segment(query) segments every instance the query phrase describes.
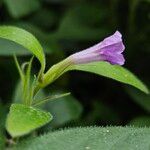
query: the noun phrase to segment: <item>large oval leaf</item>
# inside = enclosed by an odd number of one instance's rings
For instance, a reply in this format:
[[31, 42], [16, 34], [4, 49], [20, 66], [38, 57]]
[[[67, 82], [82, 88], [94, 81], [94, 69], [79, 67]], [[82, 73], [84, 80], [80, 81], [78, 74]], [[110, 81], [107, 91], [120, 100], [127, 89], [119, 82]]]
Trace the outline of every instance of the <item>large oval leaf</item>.
[[12, 104], [10, 108], [10, 112], [9, 113], [6, 122], [6, 128], [8, 132], [9, 132], [12, 137], [16, 137], [24, 135], [29, 133], [37, 128], [38, 128], [44, 125], [52, 120], [52, 117], [50, 113], [39, 110], [32, 107], [27, 106], [20, 104]]
[[[42, 68], [43, 72], [45, 68], [45, 56], [41, 45], [37, 39], [30, 33], [22, 29], [16, 27], [10, 26], [0, 26], [0, 38], [6, 39], [14, 42], [21, 45], [22, 46], [31, 52], [37, 57], [41, 64]], [[15, 55], [15, 50], [14, 53]]]
[[109, 127], [105, 128], [95, 127], [89, 127], [87, 128], [78, 128], [59, 131], [51, 133], [48, 134], [40, 137], [35, 138], [31, 138], [26, 141], [22, 143], [17, 145], [16, 150], [68, 150], [149, 150], [150, 146], [150, 128], [141, 128], [121, 127]]
[[75, 65], [69, 69], [72, 70], [77, 70], [89, 72], [93, 73], [110, 78], [112, 78], [113, 79], [121, 82], [124, 83], [131, 85], [137, 88], [146, 93], [148, 93], [149, 92], [146, 86], [132, 73], [126, 69], [120, 66], [116, 65], [112, 65], [106, 62], [96, 62], [92, 63], [86, 64]]

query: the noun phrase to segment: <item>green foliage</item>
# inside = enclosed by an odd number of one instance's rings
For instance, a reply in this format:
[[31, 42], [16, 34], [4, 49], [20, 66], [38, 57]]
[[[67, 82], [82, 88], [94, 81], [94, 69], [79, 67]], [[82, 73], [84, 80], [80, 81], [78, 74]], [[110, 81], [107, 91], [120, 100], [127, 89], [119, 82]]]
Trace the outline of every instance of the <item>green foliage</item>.
[[[45, 55], [44, 55], [42, 47], [36, 38], [30, 33], [22, 29], [16, 27], [8, 26], [0, 26], [0, 38], [6, 39], [14, 42], [18, 44], [19, 44], [24, 47], [35, 55], [39, 60], [41, 64], [42, 68], [43, 72], [45, 68]], [[15, 55], [15, 52], [14, 53]]]
[[[97, 76], [86, 73], [79, 73], [71, 72], [50, 86], [51, 89], [41, 89], [41, 84], [47, 72], [44, 72], [45, 66], [45, 52], [47, 59], [46, 69], [73, 53], [77, 52], [101, 41], [106, 37], [118, 29], [122, 33], [125, 46], [126, 67], [134, 71], [144, 81], [149, 82], [150, 73], [148, 67], [150, 58], [149, 51], [150, 44], [149, 35], [150, 31], [149, 24], [149, 16], [150, 0], [134, 0], [126, 1], [112, 0], [108, 1], [102, 0], [87, 1], [83, 0], [78, 1], [60, 0], [0, 0], [0, 76], [0, 149], [12, 149], [14, 143], [18, 142], [14, 149], [43, 149], [61, 149], [80, 149], [103, 149], [127, 150], [129, 149], [146, 150], [150, 148], [149, 139], [149, 128], [135, 128], [138, 127], [150, 126], [149, 115], [150, 109], [149, 96], [131, 87], [127, 86], [126, 90], [117, 86], [115, 82], [101, 79]], [[17, 113], [15, 116], [16, 120], [11, 125], [15, 126], [20, 130], [19, 121], [21, 120], [23, 125], [23, 129], [28, 130], [24, 135], [40, 127], [35, 122], [39, 119], [35, 120], [27, 116], [32, 108], [37, 112], [43, 114], [44, 108], [54, 116], [54, 120], [33, 133], [24, 137], [12, 139], [6, 134], [5, 127], [6, 114], [8, 113], [7, 107], [12, 103], [22, 103], [24, 98], [32, 101], [31, 107], [29, 106], [12, 104], [11, 110], [13, 105], [22, 107], [27, 108], [28, 112], [23, 114]], [[92, 64], [74, 66], [73, 70], [79, 70], [98, 74], [125, 83], [129, 84], [145, 92], [149, 92], [140, 80], [123, 67], [115, 66], [105, 63], [100, 63], [93, 66]], [[136, 126], [123, 128], [118, 127], [94, 128], [81, 128], [50, 132], [46, 135], [38, 137], [41, 133], [64, 127], [81, 126], [94, 125], [98, 126], [119, 125], [124, 125], [126, 124]], [[14, 64], [11, 57], [15, 54], [19, 60], [17, 66], [24, 81], [26, 80], [26, 93], [23, 97], [22, 85], [15, 86], [18, 81], [18, 75]], [[36, 77], [34, 74], [39, 71], [39, 62], [34, 59], [33, 68], [30, 76], [29, 54], [38, 58], [42, 66], [43, 75], [40, 71]], [[49, 78], [52, 82], [46, 83], [46, 85], [53, 82], [65, 72], [64, 68], [61, 66], [57, 73], [51, 71]], [[70, 95], [63, 97], [65, 94], [59, 95], [52, 91], [71, 91], [74, 96]], [[25, 118], [27, 122], [20, 116], [20, 120], [16, 117], [20, 114]], [[4, 25], [13, 25], [21, 28], [9, 26], [1, 26]], [[32, 105], [38, 102], [42, 105], [34, 105]], [[40, 86], [35, 90], [34, 87], [38, 85]], [[59, 98], [57, 101], [52, 98]], [[41, 41], [41, 45], [37, 40]], [[24, 64], [20, 67], [20, 63]], [[34, 75], [34, 83], [32, 74]], [[39, 109], [43, 109], [42, 113]]]
[[27, 134], [36, 129], [44, 125], [52, 120], [52, 115], [50, 113], [39, 110], [32, 107], [30, 107], [20, 104], [12, 104], [10, 108], [10, 111], [7, 118], [6, 124], [6, 128], [8, 132], [9, 132], [12, 137], [16, 137], [21, 136]]
[[[95, 5], [90, 5], [83, 3], [82, 5], [78, 5], [75, 7], [69, 10], [63, 18], [61, 23], [58, 29], [54, 36], [55, 37], [59, 39], [68, 40], [86, 41], [93, 40], [98, 40], [106, 34], [109, 30], [105, 25], [100, 27], [101, 28], [93, 28], [92, 25], [102, 19], [106, 19], [105, 14], [102, 10], [103, 8], [100, 9], [100, 8]], [[98, 15], [99, 14], [101, 15]], [[92, 19], [89, 19], [90, 18]], [[101, 23], [102, 25], [102, 22]]]
[[127, 92], [132, 99], [132, 100], [138, 104], [145, 110], [150, 113], [150, 94], [146, 95], [141, 92], [136, 90], [137, 89], [132, 88], [128, 88], [130, 87], [126, 88]]
[[15, 18], [19, 18], [29, 14], [32, 12], [36, 11], [38, 8], [39, 10], [40, 4], [39, 0], [6, 0], [4, 1], [6, 5], [8, 8], [8, 10], [11, 16]]
[[[78, 65], [70, 65], [70, 61], [67, 59], [53, 66], [42, 76], [45, 68], [45, 56], [42, 47], [36, 38], [26, 31], [15, 27], [6, 26], [2, 26], [0, 29], [0, 37], [17, 43], [23, 46], [33, 53], [39, 60], [41, 64], [41, 70], [39, 73], [38, 78], [33, 81], [31, 85], [31, 81], [30, 83], [31, 77], [31, 69], [33, 57], [27, 64], [27, 69], [25, 72], [25, 63], [22, 68], [20, 67], [16, 57], [15, 58], [16, 65], [18, 69], [21, 78], [22, 84], [22, 99], [24, 105], [18, 104], [11, 106], [9, 114], [7, 118], [6, 126], [7, 130], [13, 138], [19, 136], [29, 133], [35, 129], [49, 122], [53, 118], [50, 114], [28, 107], [32, 105], [35, 106], [42, 103], [47, 102], [50, 98], [32, 103], [35, 94], [41, 89], [51, 83], [58, 78], [64, 73], [69, 70], [79, 70], [98, 74], [106, 77], [111, 78], [124, 83], [129, 84], [137, 88], [146, 93], [148, 93], [148, 90], [144, 84], [130, 72], [122, 67], [118, 66], [115, 66], [105, 62], [98, 62], [86, 64]], [[70, 109], [63, 109], [68, 111], [69, 117], [67, 117], [62, 120], [54, 122], [54, 124], [63, 124], [66, 122], [78, 117], [81, 111], [70, 111], [70, 110], [76, 108], [80, 108], [69, 104]], [[58, 111], [54, 104], [50, 109], [55, 108], [55, 113]], [[59, 97], [67, 95], [66, 94], [58, 96]], [[18, 126], [12, 122], [16, 122], [19, 126]], [[60, 114], [55, 115], [60, 117]], [[64, 103], [65, 108], [67, 105]], [[37, 79], [41, 81], [37, 82]], [[56, 103], [58, 108], [58, 103]], [[71, 102], [73, 105], [73, 101]], [[79, 112], [79, 114], [75, 113]], [[30, 120], [34, 120], [33, 122]]]
[[131, 85], [137, 88], [146, 93], [148, 93], [148, 89], [147, 88], [136, 76], [126, 69], [120, 66], [116, 65], [112, 65], [106, 62], [94, 62], [96, 63], [83, 64], [79, 65], [75, 65], [69, 70], [77, 70], [89, 72], [93, 73], [110, 78], [118, 81], [124, 83]]
[[[57, 127], [65, 124], [66, 123], [67, 123], [73, 120], [77, 120], [81, 115], [82, 111], [82, 107], [80, 103], [71, 95], [68, 96], [59, 98], [58, 100], [51, 101], [45, 105], [45, 109], [48, 111], [50, 111], [55, 119], [53, 119], [50, 125], [52, 127]], [[58, 91], [57, 93], [56, 91], [57, 95], [61, 95], [62, 94], [58, 94]], [[55, 95], [54, 92], [53, 95]]]
[[12, 56], [14, 54], [21, 56], [24, 56], [29, 55], [30, 52], [29, 52], [23, 47], [22, 46], [10, 41], [4, 39], [0, 39], [0, 56]]
[[[21, 83], [19, 80], [18, 83], [17, 83], [15, 88], [14, 89], [12, 99], [13, 103], [22, 103], [22, 90]], [[46, 97], [46, 93], [45, 95], [44, 90], [40, 90], [36, 95], [34, 98], [35, 100], [39, 99], [37, 100], [41, 99], [44, 99]], [[31, 81], [33, 81], [32, 78]]]
[[[19, 22], [15, 24], [15, 25], [28, 31], [37, 37], [37, 38], [41, 43], [42, 46], [45, 53], [50, 54], [58, 54], [65, 53], [60, 49], [62, 49], [59, 42], [57, 38], [55, 38], [53, 34], [48, 32], [46, 32], [42, 30], [37, 26], [28, 22], [22, 22], [24, 21], [20, 22]], [[43, 22], [40, 22], [40, 26], [41, 24]], [[39, 18], [40, 16], [37, 18], [40, 19], [42, 18]], [[49, 17], [48, 19], [50, 19]]]
[[[52, 9], [44, 8], [43, 7], [39, 10], [41, 11], [38, 11], [30, 18], [29, 19], [30, 22], [35, 25], [41, 27], [40, 29], [42, 28], [49, 29], [49, 27], [53, 27], [55, 23], [58, 19], [56, 14]], [[51, 33], [47, 34], [48, 35]], [[43, 31], [42, 32], [43, 34]]]
[[[25, 62], [22, 66], [22, 68], [21, 68], [17, 59], [15, 55], [14, 58], [19, 74], [21, 79], [21, 85], [19, 93], [20, 91], [21, 93], [21, 99], [23, 104], [31, 106], [30, 105], [32, 104], [34, 92], [34, 88], [36, 80], [36, 77], [32, 82], [31, 84], [31, 69], [32, 65], [33, 57], [31, 58], [29, 62]], [[27, 67], [27, 69], [25, 68]], [[26, 72], [25, 70], [26, 69]]]
[[46, 135], [32, 139], [28, 139], [28, 140], [17, 145], [14, 149], [15, 150], [21, 150], [19, 149], [26, 150], [50, 150], [48, 149], [56, 150], [60, 150], [58, 149], [65, 150], [90, 150], [88, 149], [98, 150], [102, 149], [103, 150], [129, 150], [133, 149], [138, 150], [149, 150], [150, 144], [150, 129], [148, 128], [143, 128], [123, 127], [108, 127], [104, 128], [98, 127], [88, 127], [86, 128], [78, 128], [59, 131], [58, 131], [51, 133], [51, 132]]
[[[52, 37], [51, 37], [50, 33], [46, 33], [42, 31], [36, 26], [30, 23], [24, 22], [20, 22], [15, 24], [13, 24], [28, 31], [37, 37], [38, 40], [41, 41], [42, 46], [45, 53], [47, 54], [51, 54], [55, 53], [57, 54], [59, 52], [63, 53], [63, 51], [60, 51], [60, 45], [56, 39]], [[18, 44], [11, 41], [9, 41], [5, 39], [0, 38], [0, 56], [10, 56], [14, 54], [18, 56], [26, 56], [31, 55], [30, 51], [27, 51], [26, 48]]]
[[91, 62], [93, 63], [75, 65], [70, 64], [70, 60], [68, 59], [64, 59], [64, 60], [60, 62], [55, 65], [54, 65], [44, 74], [43, 79], [43, 83], [41, 83], [41, 87], [44, 87], [53, 82], [63, 74], [68, 71], [71, 70], [77, 70], [94, 73], [99, 75], [113, 79], [118, 81], [124, 83], [131, 85], [139, 89], [147, 94], [149, 93], [148, 88], [132, 73], [123, 67], [122, 67], [118, 65], [111, 65], [110, 63], [106, 62]]
[[[53, 92], [52, 91], [51, 96], [47, 96], [47, 94], [43, 91], [45, 90], [40, 90], [34, 98], [34, 102], [33, 103], [34, 107], [36, 107], [44, 109], [51, 113], [55, 119], [55, 120], [53, 119], [51, 123], [46, 126], [51, 127], [57, 127], [65, 124], [73, 120], [77, 120], [80, 117], [83, 110], [82, 105], [78, 102], [79, 101], [72, 96], [73, 95], [67, 95], [71, 93], [60, 94], [65, 92]], [[22, 97], [21, 82], [18, 82], [14, 91], [13, 96], [12, 98], [14, 103], [21, 103], [22, 101]]]

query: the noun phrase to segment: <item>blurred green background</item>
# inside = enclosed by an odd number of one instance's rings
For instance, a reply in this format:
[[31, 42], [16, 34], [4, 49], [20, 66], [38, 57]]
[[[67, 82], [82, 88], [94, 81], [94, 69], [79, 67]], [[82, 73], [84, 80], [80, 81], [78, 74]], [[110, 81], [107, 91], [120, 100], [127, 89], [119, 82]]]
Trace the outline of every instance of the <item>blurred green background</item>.
[[[0, 0], [0, 25], [14, 25], [26, 29], [37, 37], [41, 43], [47, 56], [47, 68], [71, 54], [75, 52], [79, 51], [99, 42], [104, 38], [118, 30], [123, 34], [123, 40], [126, 46], [125, 54], [126, 62], [125, 67], [132, 71], [148, 85], [150, 85], [150, 73], [149, 69], [150, 53], [150, 0], [130, 0], [126, 1], [122, 0]], [[123, 85], [112, 80], [97, 76], [96, 75], [82, 72], [71, 72], [64, 75], [54, 83], [39, 93], [38, 97], [41, 98], [56, 93], [69, 92], [73, 93], [70, 96], [51, 102], [42, 107], [53, 114], [54, 120], [49, 124], [38, 131], [43, 132], [62, 127], [81, 126], [88, 126], [95, 125], [99, 126], [120, 125], [150, 126], [150, 95], [146, 95], [131, 87]], [[21, 101], [19, 84], [19, 76], [13, 60], [12, 55], [15, 52], [20, 62], [28, 61], [31, 56], [24, 48], [6, 40], [0, 39], [0, 129], [0, 135], [4, 126], [5, 116], [11, 103]], [[34, 60], [33, 74], [37, 72], [39, 68], [38, 61]], [[3, 140], [2, 135], [0, 140]]]

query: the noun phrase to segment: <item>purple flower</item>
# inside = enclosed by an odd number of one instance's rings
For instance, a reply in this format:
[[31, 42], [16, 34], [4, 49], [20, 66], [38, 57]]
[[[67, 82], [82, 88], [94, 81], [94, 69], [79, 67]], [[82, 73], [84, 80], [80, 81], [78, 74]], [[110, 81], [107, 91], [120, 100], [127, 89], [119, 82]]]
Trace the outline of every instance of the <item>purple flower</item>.
[[81, 64], [93, 62], [98, 61], [106, 61], [112, 64], [123, 65], [125, 61], [124, 56], [122, 54], [123, 50], [124, 52], [125, 47], [122, 41], [122, 34], [121, 36], [120, 32], [116, 31], [114, 34], [106, 38], [101, 42], [93, 46], [82, 51], [78, 52], [74, 54], [69, 57], [73, 62], [75, 64]]

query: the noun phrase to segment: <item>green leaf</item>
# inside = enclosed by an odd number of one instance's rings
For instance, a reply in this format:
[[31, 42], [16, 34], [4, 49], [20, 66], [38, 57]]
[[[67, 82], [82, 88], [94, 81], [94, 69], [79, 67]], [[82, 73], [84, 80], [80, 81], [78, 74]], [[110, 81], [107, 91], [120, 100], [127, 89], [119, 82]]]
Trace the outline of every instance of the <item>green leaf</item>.
[[137, 127], [150, 127], [150, 116], [140, 116], [136, 118], [135, 118], [128, 123], [128, 125], [131, 125]]
[[123, 127], [108, 127], [104, 128], [100, 127], [87, 127], [83, 128], [77, 128], [59, 131], [53, 132], [43, 136], [35, 138], [31, 138], [17, 145], [14, 149], [14, 150], [18, 150], [22, 149], [27, 150], [57, 150], [149, 150], [150, 146], [150, 128], [143, 128]]
[[39, 9], [40, 5], [40, 4], [39, 0], [6, 0], [4, 1], [7, 7], [9, 12], [10, 12], [11, 16], [15, 18], [19, 18], [29, 14], [32, 12], [33, 12]]
[[30, 107], [20, 104], [12, 104], [10, 108], [10, 111], [7, 118], [6, 124], [6, 128], [9, 133], [12, 137], [16, 137], [21, 136], [27, 134], [36, 129], [44, 125], [52, 120], [52, 115], [50, 113], [39, 110], [32, 107]]
[[146, 95], [139, 91], [133, 88], [129, 87], [127, 88], [126, 89], [126, 90], [129, 95], [132, 99], [134, 101], [142, 107], [142, 108], [150, 113], [150, 94]]
[[[16, 26], [20, 28], [22, 28], [33, 34], [41, 43], [42, 47], [43, 47], [44, 53], [48, 54], [59, 53], [64, 51], [60, 51], [61, 48], [59, 42], [58, 44], [57, 40], [52, 37], [51, 38], [51, 34], [43, 31], [39, 28], [37, 26], [30, 24], [32, 23], [22, 22], [18, 22], [13, 25]], [[15, 43], [11, 41], [9, 41], [5, 39], [0, 39], [0, 56], [10, 56], [14, 54], [18, 56], [27, 55], [29, 55], [32, 54], [28, 51], [22, 46]]]
[[27, 49], [22, 46], [15, 43], [11, 41], [5, 40], [7, 39], [1, 39], [0, 37], [0, 56], [10, 56], [16, 54], [14, 55], [20, 56], [25, 55], [25, 56], [30, 54], [30, 52], [26, 50]]
[[[21, 45], [22, 46], [31, 52], [37, 57], [40, 62], [42, 67], [42, 71], [44, 71], [45, 67], [45, 57], [42, 47], [37, 39], [30, 33], [25, 30], [23, 30], [23, 29], [11, 26], [0, 26], [0, 38], [6, 39], [14, 42]], [[15, 55], [15, 50], [14, 53]]]
[[40, 42], [41, 40], [41, 43], [45, 53], [50, 54], [57, 53], [55, 54], [60, 53], [64, 52], [59, 50], [62, 49], [59, 42], [56, 38], [53, 37], [53, 33], [49, 32], [45, 32], [38, 27], [28, 22], [18, 22], [16, 23], [15, 24], [15, 25], [28, 31], [37, 37]]
[[120, 82], [128, 84], [133, 86], [137, 88], [146, 93], [148, 93], [149, 92], [147, 88], [136, 76], [126, 69], [120, 66], [116, 65], [112, 65], [106, 62], [93, 62], [95, 63], [83, 64], [79, 65], [75, 65], [70, 68], [70, 70], [77, 70], [89, 72], [93, 73], [106, 77], [116, 80]]

